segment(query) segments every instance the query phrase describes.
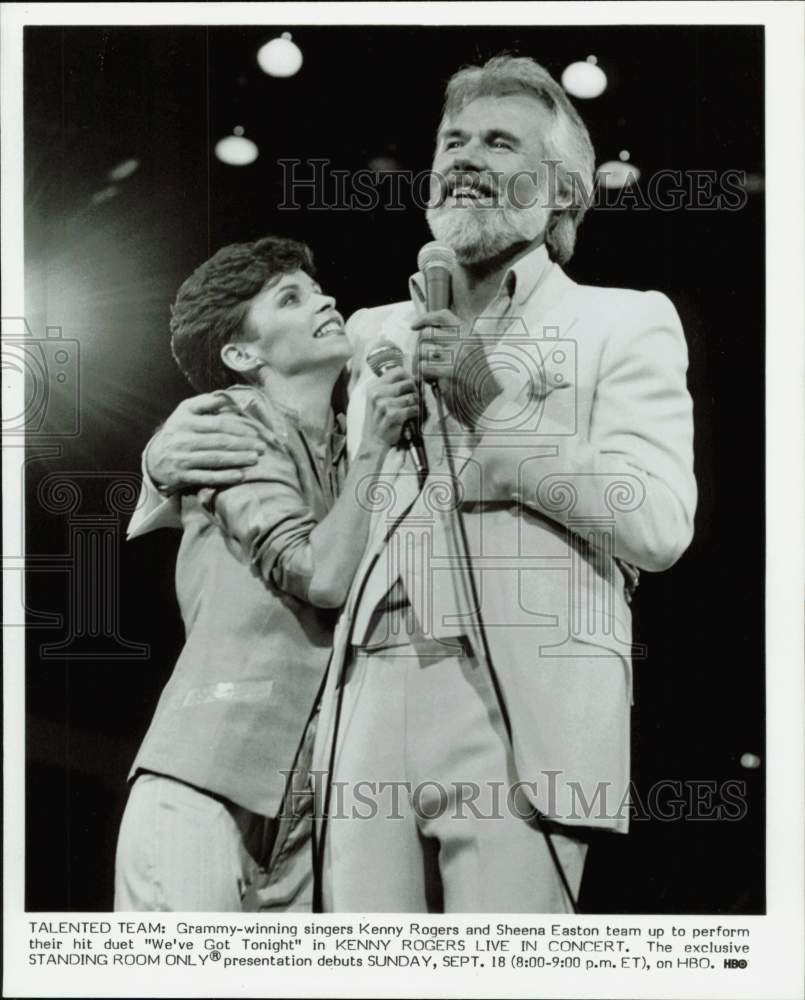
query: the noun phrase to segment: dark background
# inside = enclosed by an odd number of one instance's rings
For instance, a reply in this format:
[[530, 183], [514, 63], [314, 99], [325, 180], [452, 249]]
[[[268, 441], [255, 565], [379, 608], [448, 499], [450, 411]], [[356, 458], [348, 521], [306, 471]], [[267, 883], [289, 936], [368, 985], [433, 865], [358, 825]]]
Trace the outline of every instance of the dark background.
[[[595, 101], [577, 101], [602, 162], [628, 148], [645, 181], [657, 170], [743, 170], [753, 177], [741, 211], [590, 211], [568, 272], [580, 282], [662, 290], [682, 315], [690, 352], [700, 499], [694, 543], [672, 571], [643, 577], [635, 605], [637, 637], [650, 656], [636, 667], [633, 774], [639, 796], [658, 781], [745, 781], [746, 817], [737, 821], [635, 820], [629, 838], [606, 836], [592, 848], [582, 890], [582, 909], [599, 912], [758, 913], [765, 909], [763, 770], [741, 767], [742, 753], [764, 754], [763, 372], [764, 368], [763, 28], [742, 27], [466, 28], [289, 27], [305, 55], [303, 69], [290, 80], [273, 79], [260, 72], [254, 54], [283, 28], [27, 28], [25, 36], [25, 212], [27, 317], [35, 339], [53, 325], [78, 344], [69, 357], [80, 376], [80, 434], [62, 438], [54, 421], [29, 438], [26, 491], [28, 575], [26, 902], [31, 910], [105, 910], [111, 907], [115, 839], [124, 803], [126, 773], [183, 639], [171, 578], [179, 534], [163, 531], [124, 545], [127, 502], [108, 501], [108, 484], [138, 472], [140, 451], [158, 422], [190, 391], [169, 357], [168, 306], [182, 280], [219, 245], [277, 232], [310, 241], [324, 287], [337, 295], [341, 312], [404, 298], [418, 248], [429, 237], [421, 211], [277, 211], [283, 193], [278, 158], [328, 158], [335, 169], [360, 170], [375, 156], [394, 156], [403, 169], [428, 169], [444, 83], [453, 70], [504, 50], [534, 56], [558, 78], [566, 64], [595, 53], [610, 85]], [[211, 148], [238, 124], [262, 151], [255, 164], [238, 168], [218, 163]], [[80, 486], [80, 508], [59, 507], [54, 474]], [[136, 173], [115, 184], [107, 172], [129, 157], [140, 161]]]

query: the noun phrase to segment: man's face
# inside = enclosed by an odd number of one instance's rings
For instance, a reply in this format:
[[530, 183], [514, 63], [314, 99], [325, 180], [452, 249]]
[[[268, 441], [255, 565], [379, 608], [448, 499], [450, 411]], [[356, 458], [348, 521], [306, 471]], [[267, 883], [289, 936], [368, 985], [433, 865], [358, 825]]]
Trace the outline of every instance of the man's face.
[[426, 216], [434, 237], [452, 247], [461, 263], [472, 264], [492, 259], [515, 245], [529, 243], [543, 236], [550, 213], [546, 206], [546, 192], [543, 137], [551, 124], [549, 114], [539, 101], [523, 94], [501, 97], [480, 97], [468, 104], [456, 115], [443, 121], [439, 130], [433, 168], [432, 199]]
[[255, 339], [242, 342], [243, 348], [281, 374], [288, 375], [323, 367], [340, 369], [351, 356], [352, 349], [345, 335], [343, 319], [335, 308], [335, 299], [323, 294], [319, 284], [302, 270], [284, 274], [270, 283], [251, 301], [244, 324], [247, 333]]

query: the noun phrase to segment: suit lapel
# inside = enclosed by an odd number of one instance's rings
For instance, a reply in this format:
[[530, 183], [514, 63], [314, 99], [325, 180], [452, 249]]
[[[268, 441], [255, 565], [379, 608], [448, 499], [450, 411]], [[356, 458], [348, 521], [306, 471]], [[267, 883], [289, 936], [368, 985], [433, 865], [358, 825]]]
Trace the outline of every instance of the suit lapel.
[[[380, 503], [378, 509], [374, 511], [365, 553], [354, 578], [344, 613], [347, 624], [355, 617], [357, 596], [361, 595], [361, 602], [370, 601], [370, 595], [364, 592], [368, 573], [376, 571], [379, 556], [387, 542], [388, 530], [409, 504], [415, 500], [418, 488], [415, 475], [410, 474], [404, 451], [391, 452], [382, 472], [383, 490], [388, 489], [393, 506], [389, 508]], [[512, 303], [511, 318], [521, 318], [530, 339], [540, 342], [545, 341], [545, 329], [555, 328], [561, 338], [575, 321], [577, 311], [574, 290], [578, 287], [557, 265], [553, 265], [542, 282], [524, 304]], [[416, 348], [417, 334], [409, 326], [417, 308], [411, 302], [406, 309], [391, 314], [380, 327], [376, 339], [386, 339], [398, 345], [406, 356], [406, 362], [409, 366]], [[466, 434], [452, 447], [456, 474], [465, 466], [478, 442], [478, 435]], [[513, 321], [502, 335], [501, 342], [523, 338], [523, 325]], [[364, 373], [355, 386], [355, 395], [365, 393], [365, 383], [373, 375]], [[431, 434], [438, 434], [438, 427], [433, 410], [430, 415]], [[385, 588], [388, 574], [377, 585]], [[362, 419], [363, 407], [359, 406], [356, 410]], [[382, 594], [372, 595], [379, 599], [386, 595]]]
[[[550, 344], [551, 337], [564, 338], [576, 319], [578, 311], [575, 293], [578, 285], [569, 278], [558, 265], [553, 265], [543, 281], [524, 304], [518, 304], [515, 298], [509, 313], [512, 322], [508, 324], [499, 341], [499, 345], [513, 344], [518, 341], [522, 343], [524, 334], [537, 345]], [[453, 451], [457, 476], [469, 460], [480, 439], [481, 434], [469, 432]]]

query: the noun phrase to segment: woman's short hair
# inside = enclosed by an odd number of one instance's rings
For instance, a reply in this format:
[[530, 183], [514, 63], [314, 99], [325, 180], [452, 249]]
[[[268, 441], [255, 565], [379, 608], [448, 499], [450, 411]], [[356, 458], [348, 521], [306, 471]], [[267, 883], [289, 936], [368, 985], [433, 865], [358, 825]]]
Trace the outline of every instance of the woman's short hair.
[[595, 153], [587, 128], [562, 88], [544, 68], [531, 58], [500, 55], [489, 60], [485, 65], [463, 68], [451, 77], [446, 87], [443, 118], [451, 118], [472, 101], [481, 97], [498, 97], [525, 94], [541, 102], [552, 118], [552, 129], [543, 137], [546, 161], [555, 162], [556, 190], [548, 193], [570, 203], [566, 207], [553, 209], [546, 233], [546, 243], [551, 256], [561, 264], [570, 259], [574, 249], [577, 231], [592, 196]]
[[268, 236], [249, 243], [232, 244], [222, 248], [192, 273], [181, 286], [171, 310], [171, 349], [178, 366], [197, 392], [207, 392], [227, 387], [239, 380], [237, 374], [228, 368], [221, 358], [221, 347], [237, 339], [253, 339], [243, 325], [250, 303], [269, 282], [280, 275], [300, 270], [313, 277], [315, 270], [312, 252], [306, 244], [285, 238]]

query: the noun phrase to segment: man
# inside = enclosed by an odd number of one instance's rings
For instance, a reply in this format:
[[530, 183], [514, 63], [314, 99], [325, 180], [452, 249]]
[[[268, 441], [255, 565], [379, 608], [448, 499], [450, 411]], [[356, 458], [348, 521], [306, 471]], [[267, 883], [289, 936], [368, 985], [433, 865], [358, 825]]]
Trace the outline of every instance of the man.
[[366, 505], [357, 502], [361, 483], [380, 469], [387, 451], [398, 440], [403, 422], [416, 412], [413, 382], [398, 369], [375, 381], [357, 453], [346, 472], [342, 437], [331, 407], [332, 392], [352, 351], [334, 301], [316, 284], [310, 249], [292, 240], [271, 237], [222, 248], [183, 283], [171, 313], [172, 349], [178, 365], [196, 390], [216, 390], [216, 399], [249, 425], [258, 459], [244, 483], [187, 493], [181, 499], [182, 543], [177, 560], [176, 586], [187, 639], [130, 773], [132, 785], [121, 828], [116, 862], [115, 907], [120, 910], [227, 911], [261, 908], [310, 909], [309, 817], [280, 807], [329, 656], [335, 609], [342, 604], [370, 525]]
[[[324, 907], [331, 910], [556, 912], [569, 909], [581, 883], [589, 827], [626, 832], [632, 646], [627, 590], [632, 565], [653, 572], [672, 566], [690, 542], [697, 491], [692, 472], [692, 408], [685, 382], [687, 349], [675, 309], [662, 294], [578, 286], [559, 267], [570, 258], [592, 184], [593, 152], [586, 129], [561, 88], [533, 59], [500, 57], [456, 74], [448, 85], [434, 163], [442, 195], [427, 213], [431, 230], [456, 254], [450, 311], [427, 313], [421, 274], [411, 279], [411, 301], [358, 312], [347, 326], [356, 348], [347, 431], [359, 426], [363, 394], [374, 378], [364, 361], [373, 342], [392, 340], [428, 379], [438, 380], [448, 411], [443, 421], [430, 391], [423, 434], [430, 465], [429, 482], [420, 493], [410, 464], [395, 453], [384, 466], [391, 506], [378, 512], [337, 632], [317, 742], [315, 769], [325, 774], [320, 797], [329, 814], [321, 825]], [[194, 426], [218, 427], [202, 401], [168, 421], [166, 435], [152, 444], [150, 471], [161, 482], [205, 481], [205, 462], [192, 464], [192, 451], [204, 437]], [[456, 507], [461, 508], [474, 574], [470, 579]], [[193, 474], [176, 471], [189, 460]]]

